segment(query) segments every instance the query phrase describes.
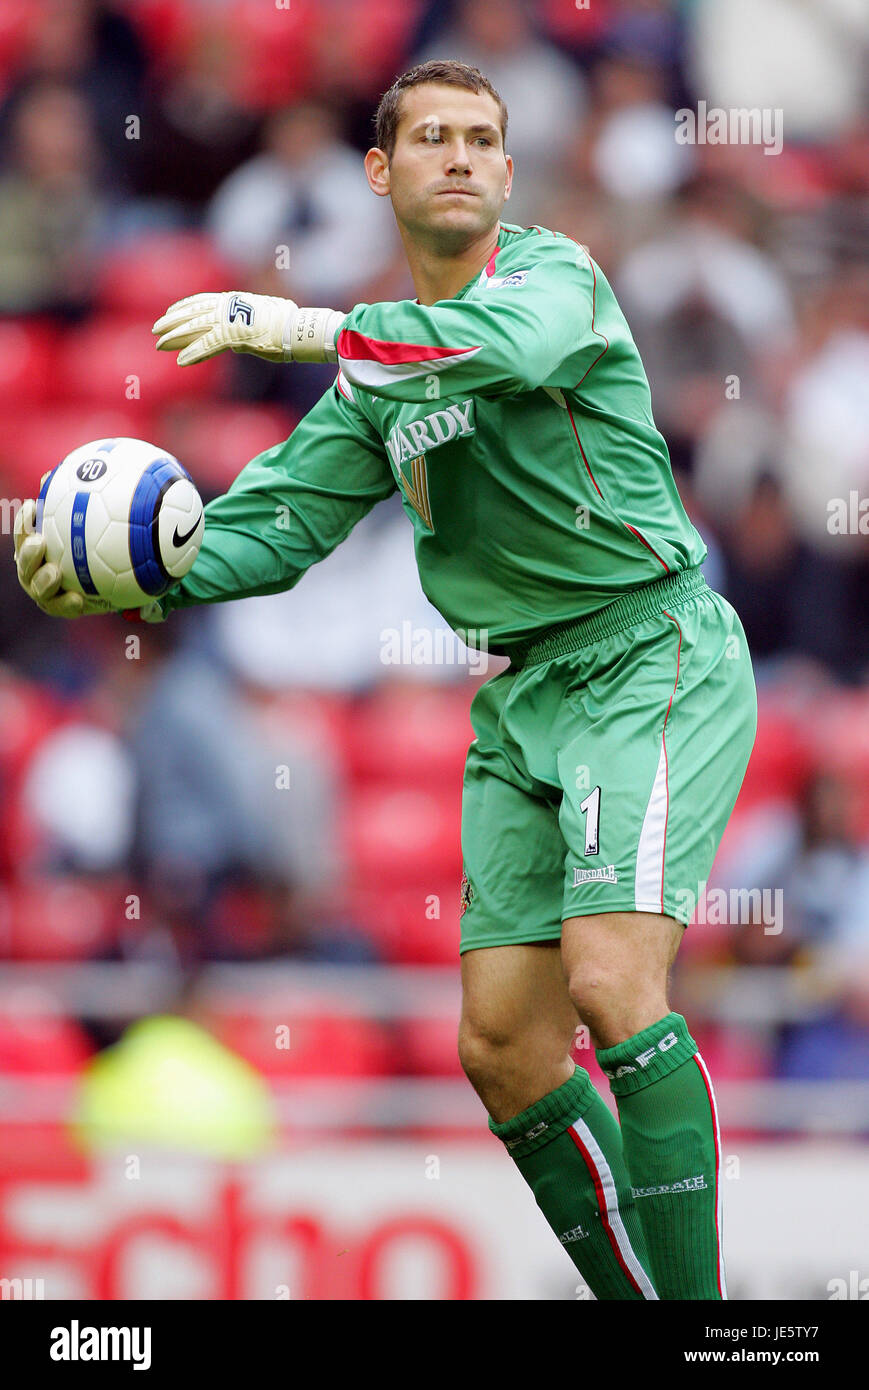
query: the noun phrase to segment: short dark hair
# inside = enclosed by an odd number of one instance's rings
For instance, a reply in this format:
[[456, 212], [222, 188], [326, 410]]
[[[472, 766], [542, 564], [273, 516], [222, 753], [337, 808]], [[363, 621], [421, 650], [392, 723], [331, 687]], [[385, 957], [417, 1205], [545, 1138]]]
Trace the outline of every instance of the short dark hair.
[[475, 67], [453, 60], [430, 60], [413, 67], [398, 77], [381, 98], [375, 116], [375, 135], [377, 146], [391, 159], [395, 146], [402, 93], [409, 88], [426, 83], [436, 83], [455, 86], [478, 93], [484, 92], [490, 95], [499, 106], [502, 141], [505, 145], [508, 115], [505, 103], [488, 79]]

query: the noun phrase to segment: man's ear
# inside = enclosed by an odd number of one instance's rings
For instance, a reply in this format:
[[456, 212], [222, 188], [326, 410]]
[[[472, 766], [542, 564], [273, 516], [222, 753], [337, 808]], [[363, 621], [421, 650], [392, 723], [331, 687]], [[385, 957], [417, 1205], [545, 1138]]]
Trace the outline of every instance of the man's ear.
[[505, 187], [505, 201], [509, 199], [512, 187], [514, 168], [512, 157], [508, 155], [505, 158], [507, 173]]
[[389, 160], [385, 152], [377, 147], [372, 147], [365, 156], [364, 166], [367, 179], [370, 187], [377, 196], [389, 196], [390, 189]]

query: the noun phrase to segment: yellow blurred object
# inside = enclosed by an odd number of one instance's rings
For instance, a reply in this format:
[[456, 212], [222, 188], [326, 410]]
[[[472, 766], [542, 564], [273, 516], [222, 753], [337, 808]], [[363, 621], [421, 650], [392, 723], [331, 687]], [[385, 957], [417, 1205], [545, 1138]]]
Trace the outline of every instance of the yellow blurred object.
[[196, 1024], [179, 1016], [163, 1015], [140, 1020], [129, 1027], [117, 1043], [101, 1052], [85, 1069], [70, 1128], [79, 1145], [90, 1152], [132, 1142], [226, 1160], [240, 1160], [253, 1157], [270, 1147], [275, 1131], [274, 1104], [266, 1081], [255, 1069]]

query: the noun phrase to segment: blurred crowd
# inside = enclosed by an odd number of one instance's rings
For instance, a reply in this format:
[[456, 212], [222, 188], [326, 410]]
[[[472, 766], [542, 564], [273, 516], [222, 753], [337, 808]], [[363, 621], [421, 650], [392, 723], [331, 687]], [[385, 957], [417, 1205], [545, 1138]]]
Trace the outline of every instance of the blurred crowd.
[[[860, 0], [589, 0], [113, 0], [5, 0], [0, 10], [0, 483], [8, 535], [12, 499], [32, 495], [41, 471], [85, 439], [124, 433], [154, 440], [187, 463], [206, 497], [221, 491], [248, 458], [284, 436], [332, 382], [331, 368], [288, 369], [241, 356], [184, 374], [152, 352], [150, 324], [171, 300], [200, 289], [237, 286], [337, 308], [414, 295], [388, 204], [369, 193], [362, 169], [378, 98], [397, 73], [421, 58], [454, 57], [481, 67], [507, 102], [516, 180], [503, 220], [561, 230], [586, 245], [615, 288], [648, 369], [655, 411], [686, 506], [708, 543], [707, 578], [736, 605], [749, 637], [761, 694], [763, 754], [723, 856], [721, 883], [784, 890], [784, 930], [695, 931], [695, 957], [715, 963], [808, 968], [824, 946], [869, 955], [869, 684], [869, 112], [866, 83], [869, 12]], [[419, 590], [407, 520], [393, 497], [291, 593], [174, 616], [164, 628], [133, 635], [113, 620], [63, 626], [38, 616], [17, 588], [11, 566], [0, 580], [1, 942], [12, 957], [210, 959], [455, 960], [460, 780], [472, 679], [462, 662], [385, 665], [383, 633], [446, 628]], [[765, 1065], [784, 1074], [869, 1075], [869, 983], [864, 972], [771, 1038]], [[677, 143], [675, 113], [699, 104], [779, 112], [781, 151], [760, 144]], [[36, 923], [24, 921], [33, 883], [60, 885]]]

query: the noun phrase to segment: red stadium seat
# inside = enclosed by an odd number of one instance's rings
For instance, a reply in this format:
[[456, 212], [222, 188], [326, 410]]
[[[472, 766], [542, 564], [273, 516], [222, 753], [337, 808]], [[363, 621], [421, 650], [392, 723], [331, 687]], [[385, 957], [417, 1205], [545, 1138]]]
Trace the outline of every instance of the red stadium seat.
[[460, 874], [431, 885], [420, 880], [412, 886], [402, 887], [379, 886], [355, 891], [349, 901], [350, 914], [374, 941], [385, 959], [393, 963], [436, 965], [456, 965], [459, 955]]
[[154, 422], [148, 406], [143, 401], [132, 401], [115, 406], [72, 405], [52, 407], [51, 411], [23, 412], [6, 420], [5, 437], [0, 444], [0, 472], [21, 498], [36, 495], [41, 474], [56, 465], [74, 448], [85, 443], [110, 437], [127, 436], [147, 439], [162, 446], [163, 442], [153, 434]]
[[[19, 790], [32, 755], [41, 742], [65, 717], [65, 710], [44, 688], [14, 676], [8, 671], [0, 676], [0, 878], [18, 872], [38, 843], [38, 835], [22, 806]], [[10, 933], [0, 928], [0, 950], [9, 950]]]
[[439, 882], [453, 875], [457, 884], [461, 874], [460, 824], [460, 788], [456, 786], [440, 795], [418, 789], [358, 788], [349, 795], [345, 810], [346, 819], [345, 834], [351, 869], [361, 886], [396, 886], [411, 887]]
[[[210, 239], [202, 234], [191, 232], [171, 233], [150, 233], [107, 254], [102, 267], [97, 289], [99, 306], [108, 313], [119, 314], [135, 319], [150, 345], [154, 342], [150, 332], [152, 324], [174, 301], [195, 293], [224, 290], [232, 287], [236, 272], [216, 251]], [[174, 356], [165, 353], [166, 359], [174, 362]]]
[[869, 694], [864, 690], [841, 690], [824, 697], [822, 705], [812, 711], [809, 726], [821, 768], [832, 768], [857, 775], [869, 775]]
[[16, 68], [25, 58], [35, 31], [42, 18], [39, 4], [31, 0], [3, 0], [0, 10], [0, 85], [5, 85], [6, 79], [13, 76]]
[[812, 770], [813, 760], [811, 746], [802, 722], [792, 712], [778, 709], [772, 701], [761, 700], [759, 709], [757, 737], [737, 804], [739, 813], [765, 800], [790, 800], [800, 795]]
[[4, 1010], [0, 1018], [0, 1071], [28, 1074], [78, 1072], [95, 1050], [83, 1029], [72, 1019], [40, 1011], [29, 1012]]
[[754, 1080], [771, 1076], [773, 1071], [770, 1040], [761, 1031], [750, 1031], [741, 1026], [728, 1027], [714, 1024], [701, 1024], [691, 1021], [691, 1032], [714, 1083], [719, 1080]]
[[808, 726], [819, 771], [841, 776], [852, 786], [855, 796], [854, 812], [856, 833], [863, 839], [869, 841], [869, 695], [863, 690], [848, 691], [842, 690], [824, 698], [822, 706], [812, 710], [808, 720]]
[[612, 12], [612, 4], [607, 0], [594, 0], [594, 4], [579, 5], [578, 0], [539, 0], [538, 21], [543, 24], [556, 41], [574, 47], [584, 47], [599, 42], [606, 29], [609, 16]]
[[405, 1074], [424, 1076], [464, 1076], [458, 1057], [457, 1042], [458, 1018], [434, 1016], [402, 1020], [397, 1030], [396, 1047], [401, 1071]]
[[327, 20], [318, 35], [318, 76], [328, 82], [339, 73], [342, 86], [365, 93], [387, 87], [397, 73], [408, 65], [404, 62], [422, 7], [418, 0], [330, 0], [323, 17]]
[[350, 772], [360, 782], [377, 781], [417, 787], [423, 786], [460, 788], [466, 754], [473, 735], [469, 717], [471, 691], [463, 689], [420, 689], [404, 685], [385, 687], [354, 709], [350, 737]]
[[43, 687], [18, 676], [8, 668], [0, 670], [0, 776], [12, 780], [24, 771], [38, 743], [66, 714], [66, 709]]
[[216, 493], [225, 491], [244, 465], [253, 457], [287, 438], [295, 423], [294, 416], [278, 407], [249, 405], [215, 405], [207, 404], [184, 412], [168, 411], [163, 418], [165, 428], [162, 435], [171, 451], [179, 458], [200, 486]]
[[32, 878], [14, 885], [11, 891], [10, 956], [28, 960], [72, 960], [92, 957], [114, 941], [118, 924], [117, 917], [122, 920], [123, 890], [116, 887], [96, 886], [75, 878]]
[[32, 406], [43, 403], [52, 390], [53, 356], [56, 344], [56, 334], [49, 326], [35, 321], [7, 319], [0, 321], [0, 404], [5, 412], [10, 407]]
[[314, 46], [318, 26], [330, 23], [330, 17], [320, 0], [294, 0], [285, 4], [262, 4], [260, 0], [233, 0], [224, 13], [222, 32], [231, 45], [234, 54], [232, 94], [237, 100], [251, 109], [264, 110], [290, 102], [308, 90], [313, 72]]
[[[183, 58], [196, 31], [197, 17], [196, 7], [191, 5], [189, 0], [135, 0], [134, 4], [126, 6], [127, 15], [137, 28], [152, 60], [165, 64], [176, 58]], [[199, 15], [199, 23], [203, 22], [204, 16]]]
[[395, 1066], [391, 1033], [382, 1023], [365, 1018], [353, 1018], [339, 1013], [293, 1016], [292, 1010], [275, 1008], [258, 1015], [235, 1015], [218, 1020], [212, 1028], [222, 1042], [270, 1077], [307, 1076], [376, 1076], [390, 1074]]
[[[59, 353], [57, 364], [59, 386], [66, 400], [123, 408], [125, 404], [151, 411], [169, 402], [199, 398], [212, 394], [225, 375], [225, 364], [218, 358], [198, 364], [194, 370], [180, 369], [173, 354], [156, 351], [148, 322], [113, 315], [99, 318], [68, 336]], [[142, 437], [141, 430], [135, 430], [136, 437]]]

